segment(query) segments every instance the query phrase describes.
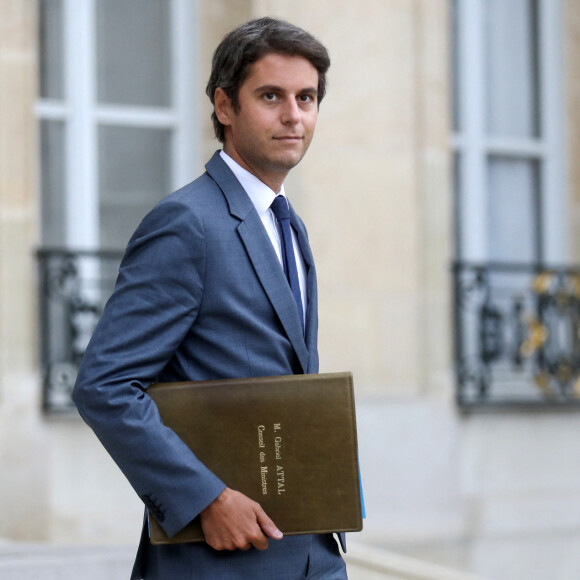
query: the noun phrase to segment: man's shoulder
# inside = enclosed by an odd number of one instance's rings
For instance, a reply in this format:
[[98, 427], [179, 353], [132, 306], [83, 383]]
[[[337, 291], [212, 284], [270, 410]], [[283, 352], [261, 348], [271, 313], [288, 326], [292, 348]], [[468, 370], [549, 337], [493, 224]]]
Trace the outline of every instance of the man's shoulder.
[[223, 192], [213, 179], [206, 173], [196, 179], [164, 197], [151, 209], [147, 217], [158, 218], [162, 216], [168, 217], [173, 216], [179, 221], [199, 218], [203, 223], [207, 220], [212, 221], [213, 217], [228, 212], [228, 206]]
[[186, 231], [190, 233], [204, 230], [214, 221], [216, 216], [227, 213], [227, 206], [222, 192], [213, 179], [208, 174], [203, 174], [198, 178], [163, 198], [145, 215], [130, 240], [129, 245], [133, 244], [136, 240], [147, 238], [154, 234], [165, 231]]
[[188, 203], [201, 201], [205, 199], [214, 200], [222, 196], [216, 195], [222, 192], [222, 186], [219, 182], [221, 178], [228, 176], [231, 172], [225, 163], [221, 158], [218, 151], [211, 158], [206, 165], [206, 171], [194, 180], [175, 191], [166, 197], [163, 201], [168, 202], [181, 202]]
[[164, 198], [159, 204], [175, 203], [189, 205], [193, 207], [198, 207], [200, 203], [217, 203], [223, 196], [219, 187], [213, 179], [206, 173], [204, 173], [194, 180], [178, 189]]
[[216, 223], [220, 221], [217, 217], [227, 214], [243, 220], [254, 207], [249, 197], [227, 165], [217, 151], [206, 165], [206, 171], [196, 179], [163, 198], [152, 210], [152, 215], [182, 213], [195, 216], [205, 223]]

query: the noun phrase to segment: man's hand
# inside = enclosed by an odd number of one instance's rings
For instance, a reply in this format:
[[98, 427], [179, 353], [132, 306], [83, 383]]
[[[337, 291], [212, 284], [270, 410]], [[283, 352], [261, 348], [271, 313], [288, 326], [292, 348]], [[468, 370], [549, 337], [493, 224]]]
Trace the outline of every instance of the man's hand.
[[207, 543], [216, 550], [233, 550], [237, 549], [246, 550], [253, 546], [259, 550], [265, 550], [268, 546], [268, 538], [280, 540], [283, 534], [266, 514], [260, 505], [241, 493], [227, 487], [208, 507], [201, 512], [201, 524]]

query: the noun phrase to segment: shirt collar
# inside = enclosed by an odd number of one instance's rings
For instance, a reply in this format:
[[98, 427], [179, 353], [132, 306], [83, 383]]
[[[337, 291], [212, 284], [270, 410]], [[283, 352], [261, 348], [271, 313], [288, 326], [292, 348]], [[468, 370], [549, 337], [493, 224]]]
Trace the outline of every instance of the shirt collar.
[[261, 181], [254, 175], [241, 166], [232, 158], [222, 150], [220, 156], [228, 166], [240, 183], [252, 201], [259, 215], [266, 213], [269, 209], [277, 194], [285, 196], [284, 184], [282, 185], [278, 194]]

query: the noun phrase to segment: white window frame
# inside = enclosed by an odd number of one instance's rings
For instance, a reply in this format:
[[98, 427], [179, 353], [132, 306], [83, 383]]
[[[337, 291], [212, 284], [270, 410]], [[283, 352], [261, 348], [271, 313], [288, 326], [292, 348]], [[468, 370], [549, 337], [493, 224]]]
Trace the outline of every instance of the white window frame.
[[173, 101], [171, 107], [157, 107], [102, 105], [98, 103], [96, 93], [96, 0], [63, 0], [64, 38], [64, 100], [40, 99], [35, 107], [38, 120], [61, 121], [65, 123], [66, 227], [65, 243], [68, 248], [93, 250], [99, 248], [99, 231], [98, 126], [118, 126], [169, 129], [173, 131], [172, 163], [172, 189], [177, 188], [195, 177], [199, 156], [199, 131], [196, 112], [199, 98], [195, 75], [198, 51], [196, 28], [199, 22], [197, 0], [171, 0], [171, 53], [173, 61], [172, 89]]
[[458, 259], [479, 262], [488, 261], [487, 199], [488, 159], [493, 156], [540, 161], [542, 168], [540, 189], [542, 232], [542, 260], [547, 263], [559, 264], [569, 261], [569, 235], [566, 216], [567, 201], [565, 151], [562, 119], [564, 112], [563, 86], [562, 7], [561, 0], [538, 0], [538, 64], [540, 72], [540, 138], [513, 138], [490, 136], [486, 133], [485, 120], [486, 108], [485, 73], [484, 0], [457, 0], [457, 37], [456, 42], [459, 103], [457, 102], [460, 131], [453, 134], [452, 143], [454, 150], [461, 158], [458, 175], [460, 187], [460, 200], [457, 218], [459, 222]]

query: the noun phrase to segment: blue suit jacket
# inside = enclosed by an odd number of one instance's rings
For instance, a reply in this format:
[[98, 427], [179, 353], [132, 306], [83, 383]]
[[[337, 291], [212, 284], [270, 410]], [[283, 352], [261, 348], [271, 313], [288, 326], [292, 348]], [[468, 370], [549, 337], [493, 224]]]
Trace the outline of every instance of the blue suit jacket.
[[[152, 510], [169, 537], [179, 531], [220, 494], [226, 484], [209, 471], [171, 430], [162, 425], [156, 406], [145, 391], [154, 382], [279, 375], [318, 372], [317, 335], [317, 290], [314, 263], [303, 223], [291, 208], [291, 222], [295, 229], [307, 270], [306, 330], [303, 334], [294, 298], [268, 236], [252, 202], [217, 152], [206, 166], [206, 174], [164, 199], [146, 216], [130, 240], [122, 262], [117, 283], [83, 359], [73, 395], [77, 407], [147, 506]], [[203, 543], [174, 546], [151, 546], [144, 532], [133, 577], [160, 578], [237, 578], [226, 573], [236, 558], [251, 578], [272, 578], [271, 565], [282, 579], [281, 559], [286, 561], [309, 538], [305, 536], [270, 542], [271, 547], [264, 552], [217, 553]]]

